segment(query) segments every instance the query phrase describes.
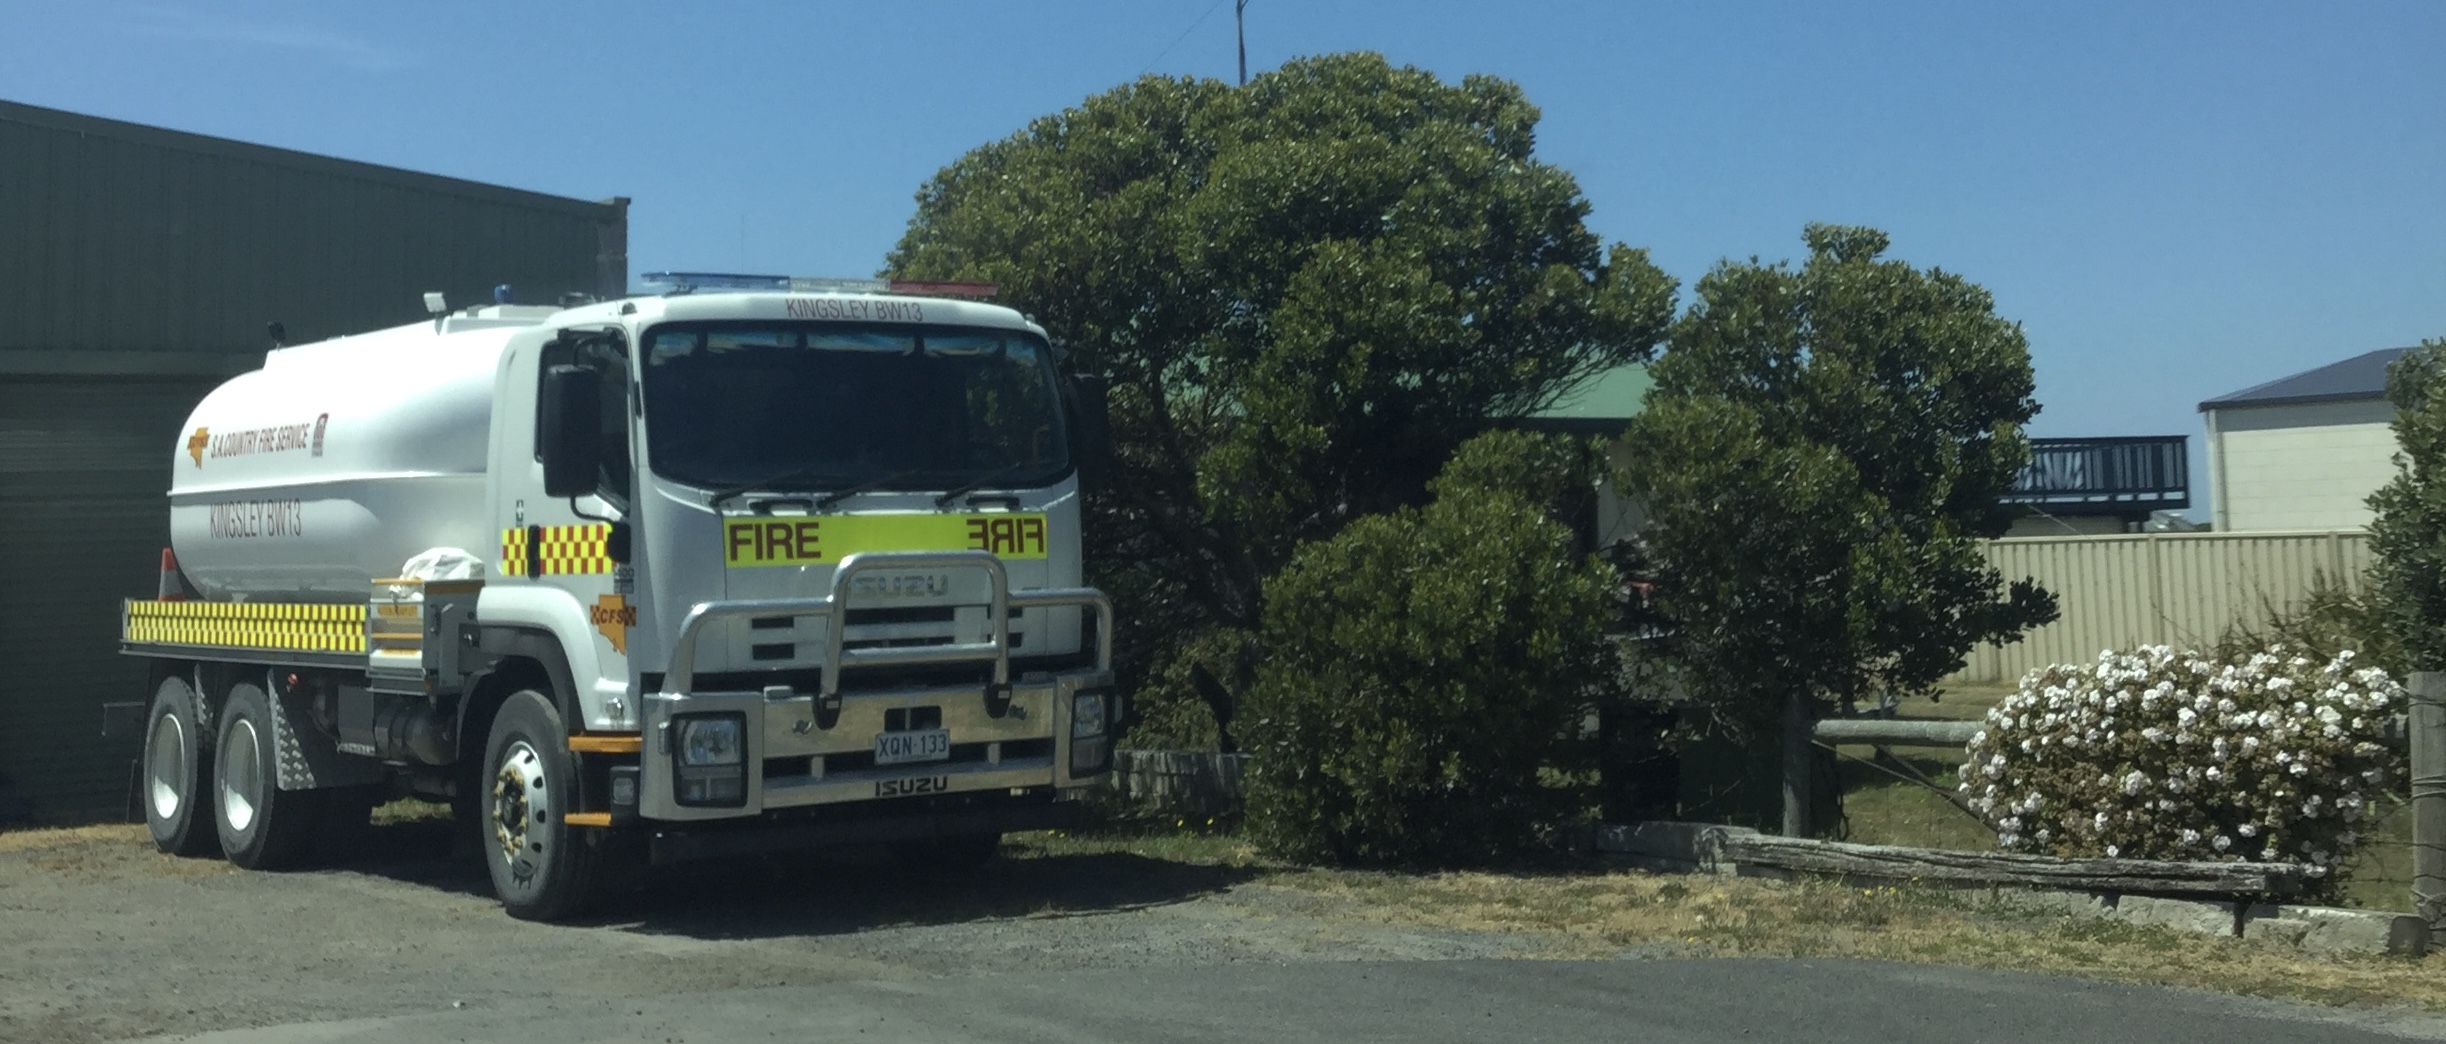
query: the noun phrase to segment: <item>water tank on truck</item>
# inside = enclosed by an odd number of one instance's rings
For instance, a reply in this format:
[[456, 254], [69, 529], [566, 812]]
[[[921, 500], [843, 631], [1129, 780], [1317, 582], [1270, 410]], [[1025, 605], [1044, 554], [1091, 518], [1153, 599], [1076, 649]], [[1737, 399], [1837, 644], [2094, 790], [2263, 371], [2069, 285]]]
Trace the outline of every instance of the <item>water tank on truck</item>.
[[209, 394], [194, 410], [178, 437], [169, 499], [171, 540], [183, 572], [198, 594], [212, 600], [362, 603], [372, 579], [396, 576], [409, 558], [434, 548], [461, 548], [485, 559], [494, 541], [487, 519], [485, 470], [497, 375], [512, 333], [553, 312], [548, 307], [484, 310], [535, 313], [405, 327], [271, 351], [262, 369], [235, 377]]

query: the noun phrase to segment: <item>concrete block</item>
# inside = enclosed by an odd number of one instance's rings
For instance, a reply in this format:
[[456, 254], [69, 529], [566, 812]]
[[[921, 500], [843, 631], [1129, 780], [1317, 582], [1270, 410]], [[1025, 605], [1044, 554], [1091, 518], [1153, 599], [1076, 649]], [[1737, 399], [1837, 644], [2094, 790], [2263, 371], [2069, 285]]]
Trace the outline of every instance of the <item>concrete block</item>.
[[2244, 920], [2242, 935], [2245, 939], [2279, 946], [2298, 947], [2313, 926], [2312, 922], [2298, 919], [2277, 917], [2251, 917]]
[[2119, 898], [2114, 907], [2116, 918], [2138, 925], [2156, 925], [2205, 934], [2231, 936], [2236, 933], [2238, 904], [2231, 902], [2219, 902], [2126, 895]]
[[1721, 858], [1725, 838], [1737, 835], [1756, 835], [1755, 830], [1712, 824], [1656, 821], [1627, 824], [1599, 824], [1594, 828], [1593, 846], [1597, 851], [1617, 857], [1619, 861], [1646, 868], [1686, 872], [1731, 873], [1730, 865]]
[[2090, 918], [2104, 918], [2112, 915], [2114, 909], [2100, 896], [2083, 892], [2030, 889], [2000, 889], [1996, 897], [1998, 902], [2032, 913]]
[[2419, 956], [2428, 952], [2430, 933], [2427, 924], [2417, 917], [2387, 912], [2315, 907], [2287, 907], [2282, 908], [2282, 918], [2304, 921], [2308, 926], [2300, 941], [2302, 948], [2311, 952], [2389, 954]]

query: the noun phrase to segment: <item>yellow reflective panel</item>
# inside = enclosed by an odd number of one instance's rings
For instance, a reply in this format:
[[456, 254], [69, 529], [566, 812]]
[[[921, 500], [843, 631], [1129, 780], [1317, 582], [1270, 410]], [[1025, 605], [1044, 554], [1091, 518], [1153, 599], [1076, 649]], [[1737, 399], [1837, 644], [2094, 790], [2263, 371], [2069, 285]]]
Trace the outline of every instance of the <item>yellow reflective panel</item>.
[[943, 514], [926, 513], [823, 516], [764, 516], [725, 519], [723, 538], [725, 561], [735, 567], [792, 566], [832, 563], [858, 552], [982, 550], [1010, 560], [1034, 560], [1047, 558], [1047, 517], [1031, 513]]

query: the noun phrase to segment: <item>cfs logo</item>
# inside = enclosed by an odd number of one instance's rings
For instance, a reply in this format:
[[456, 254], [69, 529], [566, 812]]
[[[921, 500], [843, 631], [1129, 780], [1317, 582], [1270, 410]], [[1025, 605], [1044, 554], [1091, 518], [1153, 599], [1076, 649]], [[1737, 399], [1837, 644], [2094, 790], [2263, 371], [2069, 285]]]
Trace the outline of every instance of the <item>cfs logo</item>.
[[636, 625], [637, 612], [620, 593], [601, 595], [590, 609], [590, 620], [611, 644], [615, 652], [624, 655], [628, 630]]
[[936, 776], [935, 777], [879, 780], [875, 784], [875, 797], [911, 796], [932, 793], [943, 793], [948, 791], [948, 776]]

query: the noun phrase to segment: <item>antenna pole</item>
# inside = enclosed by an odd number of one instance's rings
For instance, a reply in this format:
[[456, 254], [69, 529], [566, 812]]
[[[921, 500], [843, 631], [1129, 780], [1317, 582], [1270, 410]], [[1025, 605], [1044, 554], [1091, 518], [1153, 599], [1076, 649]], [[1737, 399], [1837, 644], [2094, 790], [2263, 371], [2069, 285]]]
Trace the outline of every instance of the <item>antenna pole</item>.
[[1247, 80], [1247, 66], [1245, 40], [1244, 13], [1249, 0], [1235, 0], [1236, 35], [1238, 40], [1238, 59], [1239, 85], [1245, 87]]

